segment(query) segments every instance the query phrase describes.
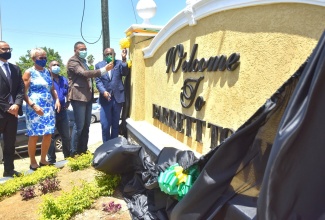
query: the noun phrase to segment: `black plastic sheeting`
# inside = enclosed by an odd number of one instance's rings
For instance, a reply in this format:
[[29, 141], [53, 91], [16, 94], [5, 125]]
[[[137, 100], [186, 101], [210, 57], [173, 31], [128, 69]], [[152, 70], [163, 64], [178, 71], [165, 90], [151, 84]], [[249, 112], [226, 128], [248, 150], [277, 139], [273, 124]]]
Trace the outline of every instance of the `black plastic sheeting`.
[[264, 177], [262, 189], [258, 201], [258, 215], [259, 219], [325, 219], [325, 178], [324, 174], [325, 162], [325, 53], [325, 31], [306, 66], [282, 118], [270, 155]]
[[161, 219], [159, 220], [169, 219], [168, 215], [171, 209], [178, 201], [178, 200], [164, 193], [159, 189], [158, 180], [159, 173], [166, 170], [170, 166], [176, 163], [183, 167], [188, 167], [196, 162], [197, 159], [192, 151], [183, 151], [173, 148], [164, 148], [154, 162], [144, 149], [138, 145], [128, 145], [127, 140], [123, 137], [118, 137], [102, 144], [94, 153], [94, 158], [92, 164], [93, 167], [98, 170], [108, 174], [121, 174], [122, 179], [121, 190], [122, 194], [128, 205], [128, 207], [133, 219]]
[[[106, 142], [96, 150], [93, 162], [93, 167], [106, 173], [121, 174], [122, 178], [121, 190], [126, 201], [133, 219], [170, 219], [175, 220], [210, 219], [291, 219], [325, 219], [325, 178], [322, 171], [325, 166], [325, 102], [325, 33], [323, 33], [314, 51], [304, 64], [271, 96], [261, 108], [229, 138], [198, 160], [191, 151], [180, 151], [173, 148], [164, 148], [155, 160], [148, 155], [143, 147], [136, 145], [129, 145], [125, 139], [121, 137]], [[157, 180], [159, 173], [177, 162], [186, 169], [192, 165], [199, 165], [200, 175], [187, 195], [180, 201], [160, 191]], [[235, 205], [257, 210], [257, 214], [249, 218], [246, 211], [237, 209]]]

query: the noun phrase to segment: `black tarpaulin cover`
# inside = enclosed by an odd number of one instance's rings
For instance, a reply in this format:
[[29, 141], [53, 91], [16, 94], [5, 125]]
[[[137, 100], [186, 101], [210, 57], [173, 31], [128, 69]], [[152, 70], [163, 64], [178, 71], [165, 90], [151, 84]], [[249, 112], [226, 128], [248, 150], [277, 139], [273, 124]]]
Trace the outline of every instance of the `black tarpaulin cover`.
[[325, 32], [323, 34], [309, 61], [306, 66], [281, 120], [268, 162], [265, 173], [261, 192], [258, 201], [258, 219], [325, 219], [325, 178], [324, 174], [325, 162]]
[[200, 158], [199, 163], [201, 169], [201, 173], [189, 193], [174, 207], [169, 218], [174, 220], [189, 219], [243, 219], [242, 215], [229, 215], [230, 210], [227, 204], [232, 200], [239, 200], [239, 204], [243, 205], [248, 203], [255, 208], [266, 165], [279, 122], [305, 65], [304, 63], [300, 68], [259, 110], [243, 125], [230, 137], [216, 148]]
[[[238, 212], [233, 212], [231, 204], [236, 203], [253, 207], [257, 207], [257, 218], [262, 220], [267, 219], [320, 219], [325, 211], [325, 179], [322, 175], [322, 170], [325, 165], [325, 137], [324, 133], [325, 119], [325, 74], [325, 38], [324, 33], [310, 57], [270, 98], [255, 114], [230, 137], [217, 147], [197, 160], [190, 152], [182, 152], [172, 148], [163, 149], [156, 161], [151, 160], [142, 147], [134, 145], [128, 145], [111, 148], [105, 157], [110, 158], [103, 160], [109, 168], [105, 171], [123, 174], [122, 191], [130, 209], [133, 219], [170, 219], [174, 220], [205, 219], [246, 219]], [[161, 192], [158, 187], [157, 180], [159, 172], [163, 171], [175, 162], [180, 162], [186, 168], [195, 163], [200, 166], [200, 175], [187, 195], [180, 201]], [[127, 169], [119, 169], [113, 172], [111, 163], [116, 164], [127, 164]], [[126, 163], [136, 164], [131, 167]], [[96, 160], [96, 152], [93, 159]]]
[[154, 161], [150, 157], [140, 145], [128, 145], [126, 140], [123, 136], [107, 141], [94, 152], [94, 156], [92, 164], [94, 168], [103, 172], [110, 174], [121, 174], [122, 179], [121, 188], [122, 194], [128, 205], [128, 207], [133, 219], [158, 219], [160, 220], [169, 219], [168, 215], [173, 206], [178, 202], [177, 199], [170, 196], [162, 192], [160, 189], [157, 181], [159, 173], [166, 170], [170, 166], [176, 163], [183, 167], [188, 167], [196, 162], [197, 159], [192, 151], [183, 151], [173, 148], [164, 148]]

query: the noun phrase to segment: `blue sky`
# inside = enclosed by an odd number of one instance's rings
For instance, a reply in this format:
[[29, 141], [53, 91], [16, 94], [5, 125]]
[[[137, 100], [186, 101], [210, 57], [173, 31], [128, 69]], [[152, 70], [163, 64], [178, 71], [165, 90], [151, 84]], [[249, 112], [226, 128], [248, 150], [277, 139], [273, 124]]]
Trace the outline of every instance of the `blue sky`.
[[[2, 40], [6, 41], [13, 48], [12, 57], [9, 61], [13, 63], [18, 62], [20, 56], [26, 55], [28, 50], [37, 47], [48, 47], [53, 49], [60, 54], [65, 64], [69, 58], [73, 55], [73, 46], [76, 41], [84, 41], [81, 36], [80, 30], [84, 0], [0, 0], [2, 28]], [[120, 51], [119, 40], [125, 37], [125, 31], [133, 24], [140, 24], [144, 21], [137, 15], [136, 6], [139, 0], [109, 0], [110, 38], [110, 45], [114, 48], [118, 55], [120, 55]], [[101, 22], [101, 0], [86, 0], [86, 5], [83, 23], [83, 35], [86, 41], [93, 42], [99, 38], [102, 29]], [[152, 25], [165, 25], [174, 16], [186, 6], [186, 0], [155, 0], [157, 7], [156, 15], [150, 20]], [[97, 44], [90, 44], [86, 43], [88, 50], [88, 54], [94, 55], [96, 63], [102, 60], [102, 38]]]

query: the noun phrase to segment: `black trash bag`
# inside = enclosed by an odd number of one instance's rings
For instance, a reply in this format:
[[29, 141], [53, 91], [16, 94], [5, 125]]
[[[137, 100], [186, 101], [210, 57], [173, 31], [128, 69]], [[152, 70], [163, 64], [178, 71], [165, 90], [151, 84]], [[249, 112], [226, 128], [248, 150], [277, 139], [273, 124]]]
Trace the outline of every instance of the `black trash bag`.
[[139, 169], [142, 170], [142, 162], [138, 155], [141, 147], [137, 145], [128, 145], [127, 140], [123, 137], [117, 137], [106, 142], [99, 146], [94, 153], [92, 164], [93, 167], [98, 170], [108, 174], [119, 174], [128, 173]]

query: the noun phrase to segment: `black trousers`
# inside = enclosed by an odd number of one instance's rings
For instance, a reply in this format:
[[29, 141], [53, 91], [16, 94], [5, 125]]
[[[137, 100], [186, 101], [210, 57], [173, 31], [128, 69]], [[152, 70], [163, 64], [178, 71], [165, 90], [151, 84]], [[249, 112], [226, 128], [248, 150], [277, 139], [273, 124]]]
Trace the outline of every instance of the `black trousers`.
[[14, 170], [14, 163], [15, 149], [15, 145], [17, 130], [18, 118], [11, 114], [6, 112], [3, 118], [0, 118], [0, 133], [2, 133], [3, 139], [3, 152], [4, 170], [5, 172], [9, 172], [13, 170]]

